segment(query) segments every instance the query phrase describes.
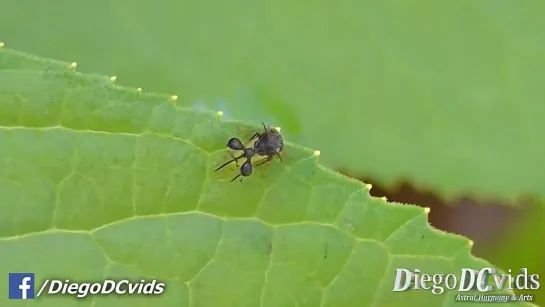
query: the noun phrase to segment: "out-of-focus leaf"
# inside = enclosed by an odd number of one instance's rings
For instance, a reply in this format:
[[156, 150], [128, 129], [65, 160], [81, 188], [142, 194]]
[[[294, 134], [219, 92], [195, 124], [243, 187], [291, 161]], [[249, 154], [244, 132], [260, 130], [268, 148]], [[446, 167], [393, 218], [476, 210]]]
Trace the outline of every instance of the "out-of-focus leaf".
[[160, 5], [150, 1], [77, 1], [53, 0], [41, 3], [24, 0], [4, 0], [0, 8], [0, 37], [14, 47], [52, 57], [81, 61], [84, 71], [119, 75], [121, 82], [133, 85], [145, 85], [146, 89], [180, 95], [188, 106], [203, 100], [211, 107], [222, 107], [229, 116], [258, 122], [264, 120], [283, 127], [290, 139], [322, 150], [325, 165], [372, 177], [389, 184], [404, 178], [447, 196], [461, 193], [508, 198], [526, 194], [545, 196], [545, 143], [540, 141], [545, 130], [545, 86], [544, 2], [485, 1], [377, 1], [305, 2], [236, 0], [222, 3], [207, 1], [162, 1]]

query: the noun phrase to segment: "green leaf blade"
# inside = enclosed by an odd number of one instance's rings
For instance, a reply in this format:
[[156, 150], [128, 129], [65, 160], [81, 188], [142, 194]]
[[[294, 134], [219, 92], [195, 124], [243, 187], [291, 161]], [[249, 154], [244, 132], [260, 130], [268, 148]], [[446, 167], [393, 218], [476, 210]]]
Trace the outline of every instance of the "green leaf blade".
[[[230, 136], [239, 135], [237, 122], [221, 122], [215, 114], [175, 106], [171, 97], [117, 87], [110, 82], [73, 72], [67, 63], [56, 71], [36, 71], [24, 91], [17, 82], [3, 84], [0, 90], [0, 115], [18, 105], [24, 111], [14, 123], [11, 117], [0, 117], [0, 207], [5, 214], [0, 215], [0, 254], [5, 255], [0, 272], [32, 271], [40, 281], [46, 278], [68, 278], [73, 281], [98, 281], [104, 278], [155, 278], [166, 282], [165, 293], [158, 297], [92, 297], [94, 306], [229, 306], [396, 306], [403, 302], [410, 305], [455, 305], [451, 295], [436, 296], [427, 291], [392, 292], [395, 267], [417, 267], [424, 272], [454, 272], [465, 266], [482, 267], [489, 264], [471, 257], [469, 240], [461, 237], [436, 231], [427, 224], [427, 210], [416, 206], [391, 203], [371, 197], [363, 184], [322, 168], [311, 150], [286, 142], [287, 157], [284, 162], [274, 161], [261, 179], [258, 171], [242, 183], [228, 181], [237, 173], [234, 166], [216, 173], [212, 170], [226, 158], [225, 143]], [[79, 302], [66, 297], [43, 297], [44, 306], [74, 306]], [[18, 56], [17, 52], [0, 50], [0, 64]], [[0, 78], [6, 73], [0, 65]], [[18, 68], [12, 65], [6, 75]], [[0, 287], [8, 287], [5, 278]], [[47, 95], [50, 87], [55, 95]]]

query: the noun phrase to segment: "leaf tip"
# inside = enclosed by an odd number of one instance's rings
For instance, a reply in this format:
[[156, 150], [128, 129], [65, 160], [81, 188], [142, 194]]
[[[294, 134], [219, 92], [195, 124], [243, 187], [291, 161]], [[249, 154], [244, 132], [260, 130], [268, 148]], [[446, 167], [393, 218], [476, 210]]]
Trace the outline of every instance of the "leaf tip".
[[117, 78], [117, 76], [110, 76], [109, 79], [110, 81], [115, 82]]
[[428, 207], [426, 207], [425, 206], [424, 211], [425, 214], [430, 214], [428, 213], [432, 210]]
[[78, 63], [77, 62], [73, 62], [69, 64], [69, 66], [71, 69], [75, 69], [77, 67]]
[[372, 187], [372, 184], [365, 184], [365, 188], [366, 187], [368, 191], [371, 191]]
[[0, 41], [0, 48], [4, 47], [4, 42]]
[[142, 92], [142, 87], [141, 89], [140, 87], [136, 89], [138, 93], [139, 92]]
[[321, 152], [319, 150], [315, 150], [313, 153], [313, 156], [317, 157], [321, 155]]
[[170, 98], [171, 101], [176, 101], [178, 98], [178, 96], [176, 95], [172, 95]]
[[276, 127], [274, 128], [279, 134], [281, 131], [281, 127]]
[[386, 201], [387, 201], [387, 198], [385, 197], [380, 197], [381, 200]]
[[216, 111], [216, 115], [218, 118], [222, 118], [223, 116], [223, 112], [222, 111], [218, 111], [217, 113]]
[[474, 243], [472, 240], [468, 240], [468, 244], [471, 249]]

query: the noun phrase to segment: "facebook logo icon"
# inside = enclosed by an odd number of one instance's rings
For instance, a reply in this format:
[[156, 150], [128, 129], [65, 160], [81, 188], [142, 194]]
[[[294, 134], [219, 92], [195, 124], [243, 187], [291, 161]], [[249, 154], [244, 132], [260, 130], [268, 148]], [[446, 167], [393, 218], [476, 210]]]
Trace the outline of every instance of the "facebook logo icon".
[[34, 299], [34, 273], [9, 273], [9, 299]]

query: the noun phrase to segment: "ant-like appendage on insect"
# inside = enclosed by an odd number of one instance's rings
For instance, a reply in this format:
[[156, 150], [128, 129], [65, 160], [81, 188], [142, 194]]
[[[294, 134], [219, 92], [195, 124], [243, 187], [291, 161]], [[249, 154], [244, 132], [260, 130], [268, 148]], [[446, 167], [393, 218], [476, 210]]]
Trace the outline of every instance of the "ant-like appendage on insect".
[[239, 179], [241, 183], [244, 177], [247, 177], [251, 175], [253, 171], [253, 168], [249, 159], [241, 166], [240, 171], [241, 172], [230, 181], [232, 182], [243, 175], [243, 177]]
[[238, 138], [231, 138], [228, 142], [227, 147], [228, 147], [233, 150], [241, 150], [244, 152], [243, 153], [235, 157], [232, 153], [231, 155], [232, 159], [226, 162], [214, 170], [217, 171], [228, 165], [233, 162], [235, 162], [238, 167], [238, 160], [242, 158], [246, 158], [247, 162], [244, 163], [242, 167], [249, 161], [250, 161], [252, 157], [256, 154], [256, 152], [254, 148], [247, 148], [243, 146]]
[[236, 157], [233, 155], [231, 155], [232, 159], [226, 162], [215, 169], [215, 171], [217, 171], [230, 164], [233, 162], [235, 162], [237, 165], [238, 167], [238, 160], [244, 157], [245, 155], [245, 153], [242, 153], [242, 154]]
[[[252, 136], [246, 143], [248, 143], [255, 139], [251, 147], [246, 147], [239, 138], [234, 137], [229, 140], [226, 146], [232, 150], [243, 150], [242, 154], [236, 157], [232, 155], [232, 159], [215, 169], [215, 172], [219, 170], [233, 162], [234, 162], [238, 165], [238, 160], [242, 158], [246, 158], [246, 162], [241, 166], [239, 174], [231, 180], [231, 182], [242, 176], [243, 177], [247, 177], [251, 175], [254, 168], [271, 161], [275, 156], [279, 158], [282, 163], [284, 161], [279, 153], [283, 152], [284, 146], [283, 138], [277, 129], [268, 128], [262, 121], [263, 132], [255, 132]], [[256, 155], [267, 157], [254, 166], [252, 166], [251, 161], [252, 157]]]
[[240, 170], [241, 170], [241, 174], [246, 177], [251, 175], [253, 171], [253, 168], [250, 161], [248, 159], [242, 166]]
[[244, 146], [240, 140], [241, 139], [236, 138], [232, 138], [228, 141], [227, 146], [228, 147], [233, 150], [244, 150], [245, 147]]
[[231, 155], [232, 159], [223, 164], [214, 170], [217, 171], [233, 162], [235, 162], [238, 167], [238, 160], [248, 155], [247, 150], [238, 138], [230, 138], [226, 146], [229, 148], [233, 150], [242, 150], [245, 152], [240, 155], [236, 157], [232, 154]]

